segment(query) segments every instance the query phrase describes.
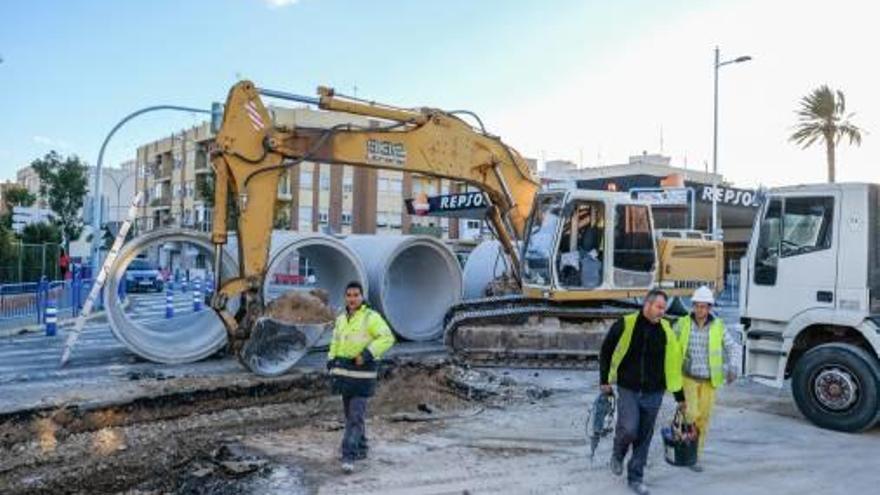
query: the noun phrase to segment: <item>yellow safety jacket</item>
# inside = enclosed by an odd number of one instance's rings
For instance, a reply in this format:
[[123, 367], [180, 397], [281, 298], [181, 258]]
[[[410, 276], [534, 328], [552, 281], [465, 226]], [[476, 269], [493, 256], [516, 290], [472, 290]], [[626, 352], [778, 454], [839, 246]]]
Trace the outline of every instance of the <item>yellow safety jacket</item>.
[[[331, 361], [330, 374], [335, 377], [356, 380], [376, 380], [378, 367], [374, 360], [380, 359], [395, 343], [395, 339], [389, 327], [381, 315], [364, 304], [350, 316], [345, 311], [337, 317], [327, 358]], [[359, 366], [354, 363], [354, 359], [359, 355], [366, 358], [364, 363]], [[364, 356], [364, 351], [369, 351], [370, 359]]]
[[[721, 319], [716, 317], [712, 321], [709, 328], [709, 345], [708, 354], [710, 373], [710, 380], [713, 387], [718, 388], [724, 385], [723, 356], [723, 341], [725, 328]], [[688, 351], [689, 340], [693, 322], [690, 315], [680, 318], [677, 324], [680, 330], [679, 339], [682, 356], [686, 356]]]
[[[665, 380], [667, 389], [671, 394], [681, 391], [683, 382], [682, 375], [682, 362], [680, 346], [673, 330], [667, 320], [661, 319], [660, 325], [666, 336], [664, 367]], [[609, 384], [616, 383], [618, 367], [629, 350], [635, 326], [639, 313], [633, 313], [623, 316], [624, 326], [623, 331], [612, 355], [608, 379]]]
[[350, 318], [345, 311], [337, 317], [328, 354], [328, 359], [341, 358], [352, 359], [361, 354], [366, 348], [374, 358], [378, 359], [394, 345], [395, 339], [389, 327], [380, 314], [374, 311], [364, 304], [359, 307]]

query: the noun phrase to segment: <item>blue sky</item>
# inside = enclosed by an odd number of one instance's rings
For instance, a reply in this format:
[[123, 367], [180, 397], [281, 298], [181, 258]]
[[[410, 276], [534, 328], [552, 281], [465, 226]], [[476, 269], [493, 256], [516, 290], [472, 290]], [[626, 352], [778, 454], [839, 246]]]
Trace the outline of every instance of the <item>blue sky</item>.
[[[13, 177], [15, 170], [51, 149], [78, 154], [93, 164], [104, 135], [123, 115], [141, 107], [165, 102], [209, 108], [211, 101], [222, 101], [229, 86], [240, 77], [252, 79], [260, 86], [309, 94], [321, 83], [381, 101], [407, 106], [422, 105], [478, 111], [491, 129], [527, 155], [583, 160], [585, 165], [623, 162], [629, 154], [659, 150], [659, 128], [664, 127], [665, 152], [678, 162], [701, 165], [711, 148], [711, 51], [716, 43], [751, 52], [755, 62], [725, 69], [723, 108], [724, 163], [739, 165], [729, 173], [736, 181], [754, 180], [755, 157], [769, 155], [776, 162], [802, 156], [821, 179], [821, 150], [801, 152], [783, 142], [798, 95], [826, 79], [795, 64], [809, 64], [810, 56], [780, 58], [799, 36], [807, 36], [815, 23], [829, 22], [822, 10], [791, 3], [692, 1], [651, 2], [647, 1], [424, 1], [260, 0], [119, 2], [115, 1], [36, 1], [0, 3], [0, 109], [0, 179]], [[135, 120], [110, 144], [108, 164], [133, 157], [135, 146], [200, 121], [201, 117], [163, 112]], [[878, 111], [860, 71], [871, 73], [858, 52], [848, 61], [837, 61], [830, 82], [845, 86], [863, 84], [849, 93], [851, 103], [872, 123]], [[855, 41], [866, 57], [877, 35], [868, 25], [861, 35], [841, 30], [841, 36], [866, 36]], [[867, 145], [853, 155], [859, 168], [877, 158], [877, 149]], [[786, 9], [795, 7], [816, 14], [794, 25]], [[847, 11], [856, 20], [870, 16]]]

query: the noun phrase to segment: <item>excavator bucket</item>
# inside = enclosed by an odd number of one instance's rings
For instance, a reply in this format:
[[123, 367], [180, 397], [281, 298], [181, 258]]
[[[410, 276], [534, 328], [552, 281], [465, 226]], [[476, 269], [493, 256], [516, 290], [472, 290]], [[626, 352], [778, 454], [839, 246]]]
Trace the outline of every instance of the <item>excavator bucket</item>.
[[320, 339], [323, 334], [331, 327], [332, 323], [314, 324], [290, 324], [268, 317], [261, 317], [257, 321], [250, 338], [241, 349], [239, 356], [240, 361], [253, 372], [262, 376], [277, 376], [285, 373], [298, 363]]

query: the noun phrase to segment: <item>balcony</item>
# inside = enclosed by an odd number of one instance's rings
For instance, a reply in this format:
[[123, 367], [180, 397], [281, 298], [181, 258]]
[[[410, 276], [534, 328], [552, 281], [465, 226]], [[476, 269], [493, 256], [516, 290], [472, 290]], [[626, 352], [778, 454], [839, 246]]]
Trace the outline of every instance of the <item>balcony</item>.
[[170, 209], [172, 200], [170, 196], [165, 196], [161, 197], [155, 198], [150, 202], [150, 206], [157, 209], [163, 209], [167, 208]]

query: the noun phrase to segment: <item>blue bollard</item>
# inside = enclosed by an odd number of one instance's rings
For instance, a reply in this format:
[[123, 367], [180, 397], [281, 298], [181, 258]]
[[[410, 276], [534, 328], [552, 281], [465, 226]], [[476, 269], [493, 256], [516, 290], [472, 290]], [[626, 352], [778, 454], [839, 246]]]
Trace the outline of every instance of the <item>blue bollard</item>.
[[170, 287], [166, 292], [165, 318], [169, 319], [173, 318], [174, 314], [173, 297], [173, 291]]
[[187, 280], [185, 278], [181, 283], [181, 292], [183, 293], [187, 292], [188, 288]]
[[41, 276], [41, 277], [37, 285], [36, 303], [37, 301], [37, 323], [45, 323], [45, 315], [48, 299], [48, 280], [46, 276]]
[[193, 311], [197, 312], [201, 311], [202, 307], [202, 302], [203, 296], [201, 292], [201, 279], [196, 278], [193, 283], [194, 283], [193, 294]]
[[57, 303], [51, 298], [47, 303], [45, 313], [45, 335], [51, 337], [57, 335]]

